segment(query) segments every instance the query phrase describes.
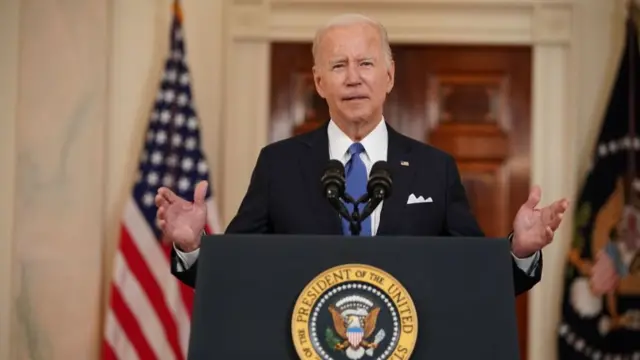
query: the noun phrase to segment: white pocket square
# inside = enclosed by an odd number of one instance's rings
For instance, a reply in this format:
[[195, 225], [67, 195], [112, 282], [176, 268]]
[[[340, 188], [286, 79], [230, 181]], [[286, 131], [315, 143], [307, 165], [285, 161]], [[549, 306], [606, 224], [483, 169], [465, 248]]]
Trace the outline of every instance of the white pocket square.
[[416, 197], [412, 192], [409, 197], [407, 203], [408, 204], [425, 203], [429, 203], [433, 202], [432, 198], [430, 197], [429, 197], [426, 199], [425, 200], [423, 196]]

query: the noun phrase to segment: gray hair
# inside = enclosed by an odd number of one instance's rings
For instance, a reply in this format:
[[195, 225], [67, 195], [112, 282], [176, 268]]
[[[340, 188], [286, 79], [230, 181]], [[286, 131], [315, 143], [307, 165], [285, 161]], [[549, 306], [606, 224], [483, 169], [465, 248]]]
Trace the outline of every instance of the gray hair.
[[386, 65], [390, 66], [393, 59], [386, 28], [378, 21], [361, 14], [351, 13], [347, 13], [336, 16], [330, 19], [330, 20], [317, 30], [313, 42], [312, 49], [312, 53], [314, 61], [314, 65], [316, 63], [318, 47], [321, 40], [326, 31], [334, 27], [365, 23], [371, 25], [376, 28], [381, 39]]

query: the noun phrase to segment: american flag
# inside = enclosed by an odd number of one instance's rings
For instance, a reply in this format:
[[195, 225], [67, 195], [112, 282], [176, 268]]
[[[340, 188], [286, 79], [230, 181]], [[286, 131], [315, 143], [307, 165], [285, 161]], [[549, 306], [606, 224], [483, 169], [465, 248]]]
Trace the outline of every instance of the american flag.
[[[137, 179], [125, 207], [121, 223], [119, 245], [115, 256], [110, 293], [110, 302], [106, 313], [103, 343], [103, 359], [172, 359], [181, 360], [186, 358], [189, 339], [193, 294], [193, 289], [184, 285], [171, 275], [169, 255], [172, 245], [163, 242], [155, 218], [157, 210], [154, 199], [159, 186], [168, 186], [180, 196], [192, 202], [195, 185], [202, 180], [209, 180], [209, 169], [201, 148], [200, 125], [194, 108], [188, 67], [186, 62], [182, 23], [182, 13], [176, 0], [174, 8], [170, 37], [170, 50], [166, 59], [163, 76], [150, 116], [143, 148], [139, 159]], [[214, 233], [220, 230], [214, 196], [209, 185], [206, 198], [208, 209], [207, 232]]]

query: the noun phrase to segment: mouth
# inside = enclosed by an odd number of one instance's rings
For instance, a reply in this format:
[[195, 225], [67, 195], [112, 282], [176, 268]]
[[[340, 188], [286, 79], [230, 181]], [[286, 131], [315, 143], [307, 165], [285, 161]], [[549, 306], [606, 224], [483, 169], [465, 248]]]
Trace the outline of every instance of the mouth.
[[351, 96], [343, 97], [342, 100], [345, 101], [350, 101], [367, 100], [368, 98], [369, 97], [362, 95], [353, 95], [355, 96]]

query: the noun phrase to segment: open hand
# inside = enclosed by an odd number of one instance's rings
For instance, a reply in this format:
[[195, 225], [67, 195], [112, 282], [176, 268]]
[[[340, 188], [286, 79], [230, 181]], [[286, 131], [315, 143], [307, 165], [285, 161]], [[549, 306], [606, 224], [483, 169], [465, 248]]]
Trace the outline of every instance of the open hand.
[[540, 209], [536, 208], [541, 198], [541, 189], [536, 185], [531, 191], [527, 201], [522, 205], [517, 213], [513, 224], [514, 234], [512, 242], [512, 251], [514, 255], [520, 258], [525, 258], [532, 255], [550, 243], [553, 239], [554, 233], [560, 224], [564, 214], [568, 207], [568, 200], [562, 199], [554, 202], [548, 206]]
[[194, 192], [194, 202], [189, 202], [180, 197], [168, 188], [164, 187], [159, 188], [155, 200], [158, 210], [156, 215], [159, 227], [163, 232], [166, 239], [176, 244], [179, 249], [186, 252], [190, 252], [200, 247], [200, 238], [206, 222], [207, 210], [205, 203], [205, 198], [208, 185], [207, 181], [202, 181], [196, 185]]

